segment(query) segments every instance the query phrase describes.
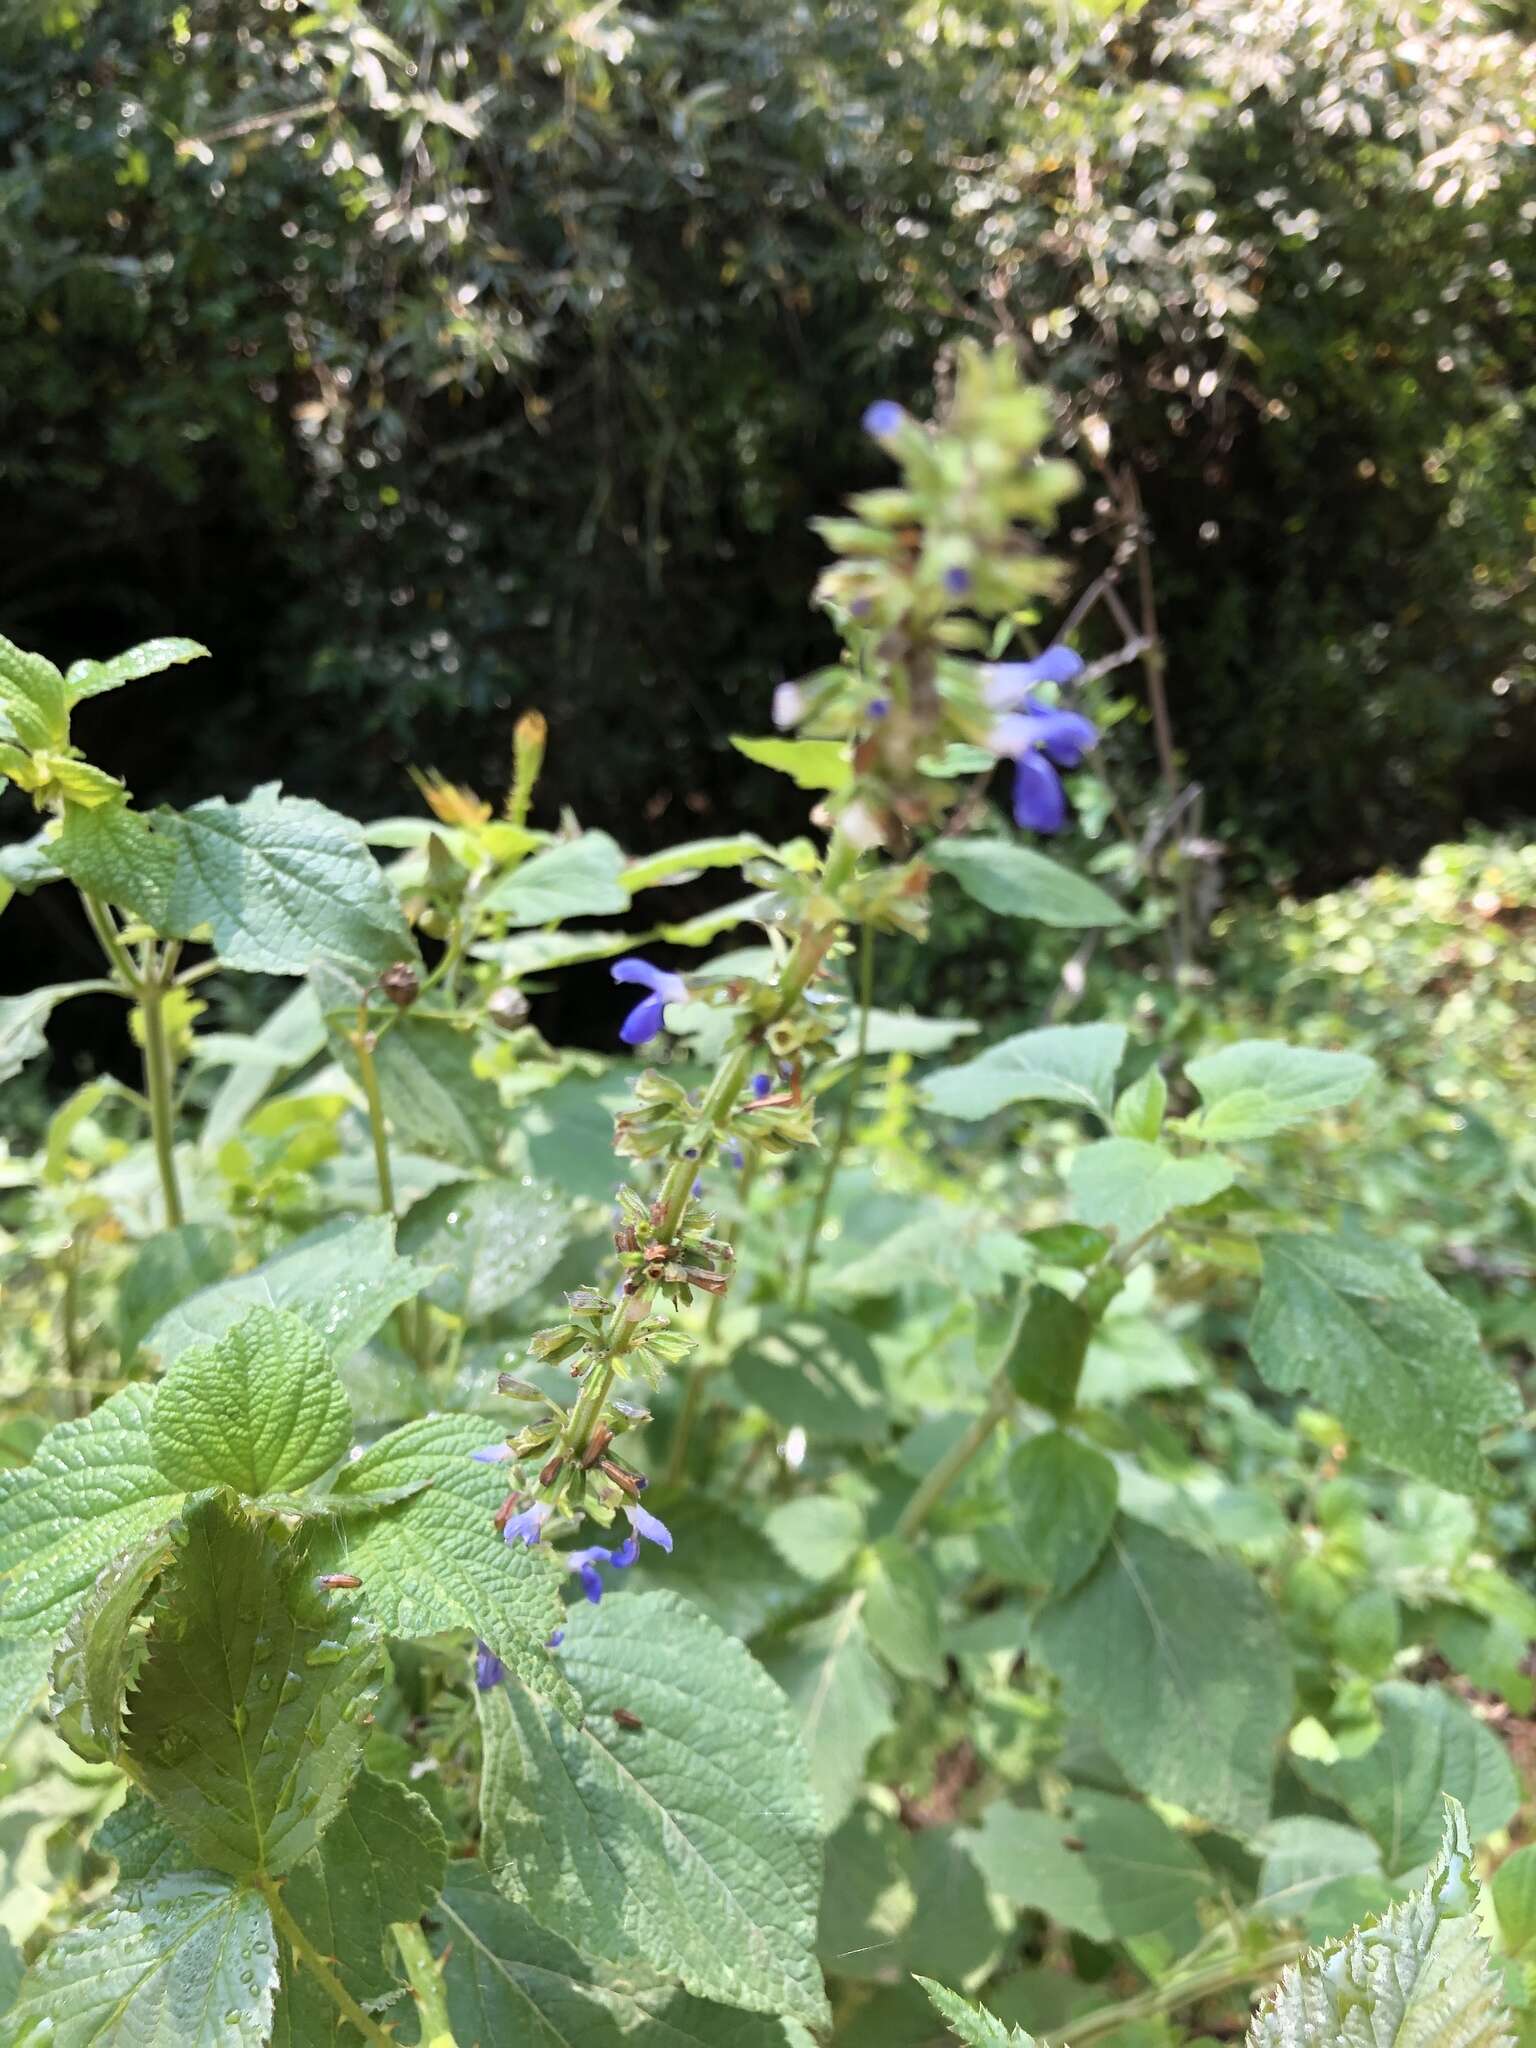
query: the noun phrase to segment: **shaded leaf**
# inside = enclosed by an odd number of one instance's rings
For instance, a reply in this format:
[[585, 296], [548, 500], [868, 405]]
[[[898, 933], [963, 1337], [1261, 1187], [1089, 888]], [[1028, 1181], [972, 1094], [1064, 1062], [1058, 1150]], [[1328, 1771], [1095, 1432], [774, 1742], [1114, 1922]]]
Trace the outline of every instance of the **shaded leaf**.
[[1321, 1051], [1274, 1041], [1245, 1039], [1187, 1063], [1186, 1074], [1202, 1096], [1202, 1109], [1184, 1125], [1191, 1133], [1211, 1142], [1242, 1141], [1268, 1137], [1353, 1100], [1375, 1072], [1374, 1061], [1364, 1054]]
[[568, 1242], [570, 1215], [552, 1190], [525, 1180], [461, 1181], [436, 1190], [414, 1205], [402, 1222], [398, 1239], [401, 1251], [440, 1271], [424, 1290], [427, 1298], [437, 1306], [472, 1324], [489, 1319], [547, 1276], [558, 1261]]
[[1228, 1189], [1236, 1176], [1232, 1163], [1215, 1154], [1180, 1159], [1160, 1146], [1136, 1139], [1115, 1137], [1087, 1146], [1076, 1154], [1068, 1171], [1068, 1184], [1082, 1218], [1091, 1225], [1114, 1233], [1122, 1243], [1139, 1238], [1177, 1210], [1195, 1207]]
[[851, 1809], [863, 1782], [866, 1757], [872, 1746], [895, 1727], [893, 1686], [870, 1649], [863, 1619], [864, 1595], [857, 1592], [826, 1616], [793, 1633], [765, 1661], [767, 1669], [790, 1699], [810, 1761], [810, 1783], [821, 1806], [823, 1828], [829, 1832], [839, 1826]]
[[1110, 927], [1129, 923], [1129, 912], [1097, 885], [1030, 848], [1001, 839], [942, 839], [928, 848], [924, 856], [932, 866], [953, 876], [969, 896], [997, 914], [1028, 918], [1055, 927], [1071, 929]]
[[1082, 1578], [1101, 1554], [1114, 1522], [1119, 1483], [1114, 1465], [1101, 1453], [1056, 1429], [1030, 1438], [1015, 1451], [1008, 1467], [1008, 1483], [1013, 1505], [1009, 1532], [1032, 1582], [1063, 1593]]
[[1016, 1034], [967, 1061], [926, 1077], [921, 1091], [929, 1109], [965, 1120], [979, 1120], [1017, 1101], [1041, 1100], [1089, 1110], [1107, 1120], [1111, 1112], [1114, 1078], [1125, 1052], [1126, 1032], [1117, 1025], [1099, 1023], [1048, 1027]]

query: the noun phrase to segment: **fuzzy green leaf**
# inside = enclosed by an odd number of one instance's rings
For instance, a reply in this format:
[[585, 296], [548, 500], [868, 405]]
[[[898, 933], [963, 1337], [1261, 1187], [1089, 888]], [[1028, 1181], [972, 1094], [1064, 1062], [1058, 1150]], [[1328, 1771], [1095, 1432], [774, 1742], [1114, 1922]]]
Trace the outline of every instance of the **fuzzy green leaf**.
[[[820, 2025], [829, 2017], [814, 1949], [821, 1857], [814, 1807], [806, 1788], [806, 1763], [782, 1696], [741, 1646], [671, 1593], [633, 1594], [570, 1616], [562, 1656], [587, 1713], [576, 1728], [512, 1685], [479, 1696], [485, 1742], [481, 1805], [486, 1860], [508, 1895], [613, 1963], [642, 1962], [673, 1975], [698, 1996]], [[615, 1708], [639, 1718], [639, 1728], [619, 1725]]]
[[160, 1875], [53, 1940], [24, 1978], [15, 2004], [0, 2025], [0, 2041], [8, 2048], [187, 2048], [262, 2048], [269, 2035], [277, 1976], [277, 1947], [265, 1900], [208, 1870]]
[[[441, 1826], [426, 1801], [403, 1786], [362, 1769], [353, 1780], [345, 1802], [316, 1849], [295, 1866], [284, 1883], [284, 1904], [322, 1954], [335, 1958], [336, 1971], [352, 1997], [365, 2004], [385, 1997], [400, 1982], [401, 1964], [391, 1931], [393, 1922], [413, 1922], [435, 1907], [446, 1869], [446, 1842]], [[308, 2048], [355, 2042], [356, 2035], [309, 1972], [289, 1965], [278, 1997], [273, 2043]]]
[[249, 1498], [296, 1489], [316, 1478], [344, 1455], [351, 1441], [352, 1412], [323, 1338], [300, 1315], [257, 1307], [209, 1347], [193, 1347], [180, 1354], [158, 1389], [149, 1425], [151, 1444], [160, 1470], [189, 1491], [221, 1484]]
[[1089, 1571], [1103, 1550], [1114, 1522], [1119, 1480], [1113, 1463], [1100, 1452], [1056, 1429], [1026, 1440], [1013, 1455], [1007, 1471], [1012, 1504], [1009, 1528], [1013, 1548], [1034, 1582], [1059, 1593], [1067, 1591]]
[[428, 1300], [472, 1325], [489, 1319], [547, 1276], [567, 1247], [570, 1213], [552, 1189], [521, 1180], [461, 1181], [433, 1191], [413, 1206], [400, 1225], [399, 1248], [425, 1266], [441, 1269], [425, 1290]]
[[207, 648], [189, 638], [161, 637], [137, 645], [104, 661], [83, 659], [73, 662], [64, 677], [65, 694], [70, 705], [120, 687], [124, 684], [209, 655]]
[[1101, 1942], [1165, 1934], [1178, 1950], [1190, 1944], [1200, 1931], [1195, 1906], [1216, 1891], [1214, 1876], [1190, 1842], [1143, 1805], [1110, 1794], [1078, 1790], [1066, 1817], [999, 1803], [988, 1808], [981, 1827], [966, 1845], [988, 1883], [1015, 1907], [1038, 1910], [1062, 1926]]
[[1128, 912], [1096, 884], [1027, 847], [1002, 839], [943, 839], [928, 847], [925, 857], [932, 866], [953, 876], [968, 895], [996, 914], [1028, 918], [1059, 929], [1105, 928], [1129, 923]]
[[63, 679], [56, 667], [40, 655], [24, 651], [0, 635], [0, 739], [13, 735], [27, 750], [52, 749], [65, 743], [68, 733], [68, 713]]
[[929, 1685], [942, 1686], [945, 1674], [940, 1635], [939, 1586], [931, 1566], [924, 1555], [891, 1541], [880, 1545], [874, 1554], [872, 1570], [865, 1587], [864, 1622], [871, 1644], [890, 1668], [901, 1675]]
[[983, 2006], [969, 2000], [927, 1977], [918, 1976], [915, 1981], [922, 1986], [930, 2001], [964, 2048], [1035, 2048], [1034, 2038], [1020, 2027], [1009, 2028]]
[[736, 750], [754, 763], [789, 776], [797, 788], [816, 791], [843, 789], [853, 780], [850, 750], [843, 742], [825, 739], [761, 738], [732, 735], [731, 743]]
[[1068, 1184], [1082, 1219], [1091, 1225], [1115, 1233], [1123, 1244], [1138, 1238], [1178, 1210], [1197, 1206], [1230, 1188], [1236, 1173], [1231, 1163], [1217, 1154], [1180, 1159], [1162, 1147], [1138, 1139], [1115, 1137], [1088, 1146], [1075, 1155], [1068, 1173]]
[[1263, 1247], [1264, 1282], [1251, 1330], [1250, 1349], [1264, 1379], [1282, 1393], [1305, 1390], [1334, 1413], [1363, 1447], [1388, 1464], [1464, 1493], [1488, 1488], [1494, 1478], [1479, 1445], [1483, 1432], [1518, 1415], [1521, 1404], [1514, 1386], [1484, 1358], [1476, 1320], [1426, 1273], [1417, 1255], [1399, 1244], [1348, 1241], [1320, 1234], [1266, 1237]]
[[18, 1638], [58, 1635], [106, 1565], [174, 1517], [185, 1496], [158, 1470], [147, 1433], [152, 1394], [147, 1388], [133, 1385], [108, 1399], [86, 1419], [59, 1424], [41, 1443], [30, 1466], [0, 1472], [0, 1634]]
[[491, 1519], [508, 1490], [507, 1467], [475, 1462], [470, 1454], [493, 1434], [487, 1423], [472, 1416], [442, 1415], [411, 1422], [385, 1436], [341, 1472], [334, 1490], [336, 1501], [410, 1483], [423, 1489], [370, 1515], [342, 1519], [316, 1530], [310, 1553], [316, 1572], [351, 1572], [363, 1578], [365, 1603], [388, 1634], [406, 1639], [465, 1629], [483, 1640], [529, 1685], [574, 1713], [574, 1696], [544, 1644], [563, 1621], [562, 1572], [544, 1549], [505, 1544]]
[[1442, 1689], [1395, 1681], [1380, 1686], [1375, 1696], [1382, 1723], [1381, 1734], [1365, 1752], [1327, 1763], [1312, 1758], [1294, 1757], [1292, 1766], [1314, 1791], [1340, 1806], [1379, 1843], [1388, 1875], [1416, 1870], [1433, 1856], [1442, 1831], [1442, 1795], [1449, 1794], [1465, 1809], [1470, 1825], [1479, 1837], [1505, 1826], [1519, 1805], [1519, 1788], [1506, 1748], [1464, 1704]]
[[1352, 1101], [1372, 1078], [1376, 1063], [1365, 1054], [1332, 1052], [1290, 1045], [1280, 1041], [1244, 1040], [1187, 1063], [1185, 1072], [1202, 1097], [1202, 1109], [1185, 1123], [1188, 1131], [1209, 1142], [1233, 1142], [1265, 1138]]
[[455, 1862], [440, 1911], [448, 1954], [445, 1971], [451, 2029], [460, 2045], [516, 2043], [518, 2048], [645, 2048], [794, 2048], [808, 2037], [782, 2021], [705, 2002], [677, 1989], [674, 1981], [633, 1963], [614, 1967], [585, 1954], [499, 1893], [481, 1864]]
[[1111, 1534], [1109, 1546], [1085, 1581], [1041, 1610], [1032, 1639], [1041, 1657], [1061, 1678], [1068, 1709], [1095, 1727], [1112, 1757], [1138, 1789], [1238, 1834], [1252, 1833], [1266, 1820], [1279, 1744], [1290, 1723], [1291, 1671], [1282, 1624], [1260, 1586], [1243, 1567], [1208, 1556], [1140, 1522], [1121, 1517]]
[[133, 1695], [122, 1748], [136, 1777], [199, 1860], [235, 1876], [286, 1871], [313, 1848], [338, 1810], [360, 1760], [366, 1717], [378, 1695], [385, 1662], [377, 1634], [321, 1597], [302, 1553], [208, 1501], [191, 1508], [177, 1536], [177, 1556], [150, 1608], [148, 1650]]
[[1491, 1962], [1477, 1923], [1477, 1893], [1466, 1816], [1453, 1798], [1446, 1802], [1441, 1851], [1423, 1888], [1389, 1909], [1381, 1919], [1293, 1963], [1254, 2016], [1247, 2038], [1248, 2048], [1506, 2048], [1515, 2035], [1503, 2002], [1503, 1981]]
[[863, 1782], [865, 1760], [872, 1745], [895, 1728], [893, 1687], [870, 1648], [863, 1618], [864, 1595], [856, 1592], [829, 1615], [793, 1633], [766, 1663], [770, 1674], [786, 1693], [796, 1714], [802, 1741], [811, 1758], [810, 1782], [821, 1806], [823, 1828], [829, 1833], [838, 1827], [851, 1809]]
[[45, 1029], [54, 1009], [62, 1002], [77, 994], [89, 992], [97, 985], [88, 982], [51, 985], [34, 989], [19, 996], [0, 998], [0, 1082], [10, 1079], [30, 1060], [47, 1052]]
[[1126, 1050], [1126, 1033], [1120, 1026], [1100, 1023], [1049, 1027], [1019, 1033], [992, 1046], [970, 1060], [928, 1076], [923, 1085], [924, 1101], [935, 1112], [965, 1120], [979, 1120], [1015, 1102], [1030, 1100], [1054, 1102], [1092, 1111], [1107, 1121], [1112, 1106], [1114, 1077]]
[[393, 1219], [375, 1216], [359, 1221], [329, 1223], [290, 1244], [285, 1250], [249, 1272], [220, 1281], [188, 1297], [158, 1321], [143, 1340], [143, 1348], [168, 1366], [190, 1347], [214, 1343], [256, 1307], [292, 1310], [321, 1334], [333, 1358], [342, 1361], [368, 1341], [396, 1307], [420, 1292], [430, 1274], [395, 1252]]
[[93, 1761], [113, 1761], [119, 1753], [123, 1706], [142, 1665], [146, 1645], [138, 1613], [175, 1553], [170, 1534], [159, 1531], [105, 1569], [71, 1621], [53, 1661], [51, 1714], [65, 1740], [82, 1756]]
[[609, 915], [627, 909], [630, 896], [621, 848], [607, 833], [593, 831], [535, 854], [489, 890], [482, 899], [482, 909], [500, 914], [514, 927], [538, 926], [583, 915]]

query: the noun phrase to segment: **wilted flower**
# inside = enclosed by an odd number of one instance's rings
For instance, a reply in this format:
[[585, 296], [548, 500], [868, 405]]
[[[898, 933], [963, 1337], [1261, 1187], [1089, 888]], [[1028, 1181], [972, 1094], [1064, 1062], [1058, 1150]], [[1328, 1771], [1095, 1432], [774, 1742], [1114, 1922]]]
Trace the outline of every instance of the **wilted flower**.
[[621, 1041], [632, 1046], [642, 1045], [663, 1029], [666, 1004], [685, 1002], [688, 996], [687, 984], [682, 976], [654, 965], [637, 956], [628, 956], [616, 962], [610, 971], [615, 983], [641, 985], [652, 991], [629, 1012], [620, 1029]]

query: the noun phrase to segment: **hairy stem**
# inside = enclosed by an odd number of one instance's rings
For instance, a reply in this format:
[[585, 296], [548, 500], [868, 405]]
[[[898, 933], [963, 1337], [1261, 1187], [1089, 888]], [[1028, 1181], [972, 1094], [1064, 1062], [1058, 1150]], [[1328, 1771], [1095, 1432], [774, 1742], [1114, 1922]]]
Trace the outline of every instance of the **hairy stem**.
[[450, 2024], [440, 1965], [434, 1956], [426, 1936], [418, 1922], [393, 1923], [391, 1929], [419, 2009], [419, 2048], [457, 2048]]
[[396, 1213], [394, 1188], [387, 1130], [374, 1053], [375, 1038], [368, 1027], [365, 1008], [360, 1014], [358, 1028], [351, 1036], [358, 1060], [360, 1076], [367, 1107], [381, 1207], [384, 1213], [392, 1216]]
[[289, 1947], [296, 1961], [301, 1962], [344, 2017], [370, 2042], [385, 2048], [397, 2048], [392, 2035], [360, 2006], [308, 1938], [283, 1901], [278, 1881], [263, 1874], [255, 1880], [266, 1901], [275, 1926]]
[[151, 1128], [168, 1228], [176, 1228], [185, 1220], [174, 1158], [174, 1070], [163, 1016], [164, 988], [153, 961], [151, 948], [150, 971], [139, 981], [138, 1000], [144, 1039], [143, 1070], [150, 1111]]
[[837, 1117], [832, 1144], [826, 1154], [800, 1259], [793, 1305], [801, 1311], [806, 1307], [815, 1252], [842, 1157], [849, 1138], [867, 1051], [870, 1012], [872, 1005], [874, 940], [873, 928], [866, 924], [861, 928], [859, 972], [859, 1020], [856, 1050]]
[[1065, 2048], [1092, 2041], [1127, 2024], [1165, 2014], [1180, 2007], [1260, 1979], [1296, 1960], [1304, 1952], [1305, 1944], [1291, 1941], [1271, 1948], [1258, 1955], [1234, 1957], [1199, 1972], [1187, 1974], [1130, 1999], [1099, 2008], [1073, 2021], [1064, 2032], [1040, 2035], [1037, 2048]]

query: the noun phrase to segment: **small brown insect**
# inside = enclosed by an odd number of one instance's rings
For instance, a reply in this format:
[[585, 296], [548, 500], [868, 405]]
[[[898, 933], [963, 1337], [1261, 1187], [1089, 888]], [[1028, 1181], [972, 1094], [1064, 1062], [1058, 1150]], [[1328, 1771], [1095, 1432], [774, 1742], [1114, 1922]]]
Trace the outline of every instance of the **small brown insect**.
[[334, 1573], [319, 1576], [317, 1583], [321, 1588], [329, 1590], [348, 1590], [360, 1588], [362, 1584], [360, 1577], [349, 1573]]
[[1069, 1851], [1082, 1852], [1086, 1851], [1087, 1845], [1082, 1837], [1075, 1835], [1063, 1835], [1062, 1840], [1062, 1846]]
[[642, 1730], [644, 1725], [640, 1717], [624, 1707], [617, 1707], [612, 1710], [612, 1718], [618, 1726], [630, 1730]]

